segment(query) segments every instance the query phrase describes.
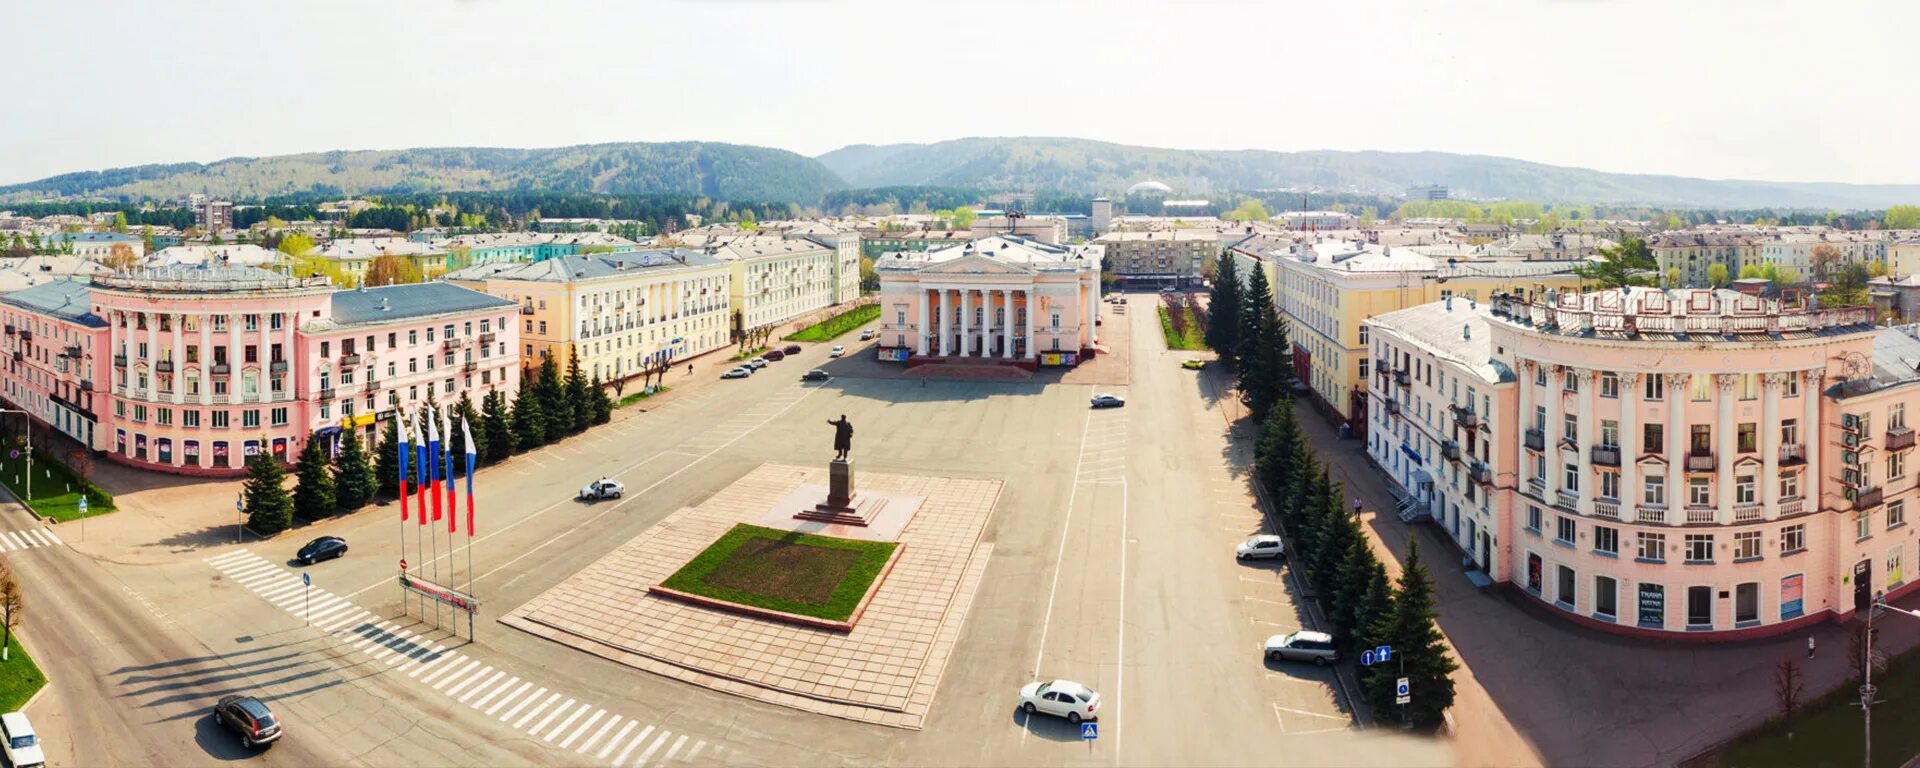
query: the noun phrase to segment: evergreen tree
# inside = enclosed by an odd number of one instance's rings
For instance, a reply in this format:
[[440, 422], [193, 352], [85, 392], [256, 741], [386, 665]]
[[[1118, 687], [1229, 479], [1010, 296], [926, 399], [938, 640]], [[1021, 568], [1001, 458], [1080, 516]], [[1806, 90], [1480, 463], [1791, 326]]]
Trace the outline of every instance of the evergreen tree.
[[1238, 383], [1243, 401], [1256, 419], [1264, 419], [1270, 409], [1289, 397], [1292, 380], [1292, 365], [1286, 324], [1279, 315], [1263, 271], [1251, 270], [1241, 306], [1240, 338], [1236, 339], [1238, 360]]
[[463, 422], [472, 431], [476, 454], [476, 466], [481, 457], [486, 456], [487, 446], [487, 437], [485, 433], [485, 425], [467, 392], [463, 390], [452, 415], [452, 426], [458, 436], [452, 444], [452, 450], [455, 455], [455, 472], [461, 476], [465, 475], [465, 432], [461, 431]]
[[1394, 678], [1408, 677], [1412, 702], [1404, 707], [1406, 719], [1415, 729], [1430, 731], [1443, 724], [1443, 715], [1453, 702], [1455, 694], [1451, 673], [1458, 667], [1448, 654], [1444, 639], [1435, 622], [1433, 586], [1419, 558], [1417, 540], [1410, 540], [1406, 563], [1381, 636], [1383, 643], [1392, 646], [1396, 662], [1368, 668], [1367, 677], [1377, 678], [1366, 685], [1378, 720], [1397, 720], [1402, 707], [1394, 702]]
[[398, 431], [399, 418], [388, 418], [374, 460], [374, 472], [379, 494], [390, 497], [398, 496], [399, 459], [398, 454], [400, 441]]
[[1393, 588], [1384, 566], [1377, 557], [1372, 557], [1369, 571], [1364, 577], [1366, 587], [1359, 602], [1353, 610], [1354, 627], [1352, 641], [1354, 648], [1372, 648], [1385, 643], [1384, 635], [1392, 610]]
[[245, 482], [243, 495], [248, 517], [247, 526], [261, 536], [271, 536], [291, 527], [293, 515], [293, 498], [284, 486], [285, 471], [269, 451], [262, 450], [247, 460], [248, 478]]
[[1269, 329], [1264, 324], [1268, 316], [1262, 306], [1272, 306], [1271, 289], [1262, 270], [1250, 270], [1237, 311], [1239, 324], [1237, 330], [1233, 355], [1237, 364], [1237, 382], [1245, 399], [1266, 373], [1258, 368], [1261, 359], [1257, 354]]
[[[1301, 525], [1300, 509], [1304, 499], [1304, 490], [1310, 483], [1318, 463], [1304, 432], [1296, 428], [1293, 432], [1290, 450], [1292, 458], [1287, 462], [1287, 472], [1275, 494], [1279, 501], [1282, 520], [1298, 536], [1297, 528]], [[1292, 423], [1298, 426], [1297, 416]]]
[[1318, 591], [1329, 600], [1337, 584], [1340, 566], [1346, 557], [1351, 545], [1351, 536], [1358, 533], [1357, 526], [1352, 523], [1352, 516], [1344, 495], [1344, 485], [1326, 479], [1327, 487], [1317, 526], [1317, 539], [1307, 554], [1311, 564], [1312, 576]]
[[340, 451], [334, 462], [334, 480], [337, 502], [340, 508], [350, 510], [356, 509], [368, 503], [375, 496], [376, 488], [373, 468], [359, 438], [359, 430], [354, 428], [344, 429], [340, 441]]
[[1295, 528], [1296, 550], [1306, 555], [1300, 559], [1305, 566], [1305, 580], [1311, 587], [1321, 584], [1321, 574], [1315, 572], [1319, 557], [1315, 554], [1325, 536], [1325, 511], [1330, 483], [1325, 466], [1316, 466], [1303, 487], [1297, 499], [1296, 514], [1299, 525]]
[[546, 422], [542, 400], [536, 386], [521, 388], [512, 410], [512, 427], [518, 450], [525, 451], [539, 447], [547, 441]]
[[481, 429], [485, 437], [481, 442], [482, 460], [489, 464], [498, 462], [512, 455], [517, 442], [512, 429], [508, 405], [504, 394], [496, 390], [490, 393], [482, 400]]
[[1295, 441], [1299, 428], [1294, 411], [1289, 407], [1274, 408], [1263, 423], [1262, 437], [1256, 446], [1255, 455], [1256, 482], [1270, 492], [1270, 498], [1277, 498], [1277, 491], [1284, 487], [1291, 477], [1295, 455]]
[[337, 505], [337, 497], [329, 453], [329, 442], [316, 434], [310, 433], [299, 455], [296, 467], [298, 483], [293, 496], [295, 516], [306, 521], [320, 520], [335, 513]]
[[613, 403], [604, 383], [596, 376], [592, 381], [590, 389], [592, 410], [591, 424], [596, 425], [606, 424], [610, 421]]
[[1350, 648], [1364, 632], [1364, 621], [1370, 617], [1365, 614], [1368, 590], [1373, 586], [1370, 578], [1378, 563], [1358, 516], [1347, 514], [1347, 523], [1351, 529], [1343, 538], [1347, 541], [1347, 547], [1336, 571], [1331, 613], [1335, 624]]
[[[572, 406], [565, 398], [565, 388], [556, 363], [552, 355], [543, 357], [533, 388], [539, 406], [542, 428], [540, 433], [542, 443], [555, 441], [566, 435], [572, 422]], [[516, 402], [516, 411], [520, 405]]]
[[576, 349], [570, 348], [563, 398], [567, 404], [569, 417], [567, 430], [570, 435], [582, 432], [592, 423], [594, 408], [588, 382], [582, 374]]
[[1238, 334], [1240, 327], [1241, 289], [1235, 261], [1230, 251], [1223, 251], [1216, 263], [1211, 285], [1205, 341], [1210, 347], [1218, 352], [1222, 361], [1232, 365], [1237, 363]]

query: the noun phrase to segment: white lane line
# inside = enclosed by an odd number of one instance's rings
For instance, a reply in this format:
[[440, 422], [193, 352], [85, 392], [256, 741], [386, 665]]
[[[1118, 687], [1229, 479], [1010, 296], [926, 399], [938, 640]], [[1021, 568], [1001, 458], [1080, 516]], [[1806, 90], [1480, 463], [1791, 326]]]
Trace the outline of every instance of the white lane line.
[[[428, 669], [444, 662], [450, 663], [452, 660], [460, 658], [461, 654], [453, 651], [423, 662], [407, 675], [411, 678], [417, 677]], [[429, 680], [433, 677], [429, 675], [423, 682]]]
[[661, 759], [662, 763], [670, 761], [674, 758], [675, 754], [680, 751], [688, 740], [688, 736], [682, 733], [667, 752]]
[[[528, 711], [520, 720], [515, 722], [512, 727], [517, 730], [521, 729], [523, 725], [551, 705], [560, 698], [560, 694], [554, 693], [544, 702]], [[502, 717], [502, 722], [505, 722], [506, 717]], [[510, 712], [507, 717], [510, 717]], [[534, 696], [537, 698], [538, 694]]]
[[[546, 688], [542, 687], [529, 696], [519, 699], [517, 704], [499, 718], [499, 722], [505, 722], [523, 709], [534, 702], [539, 701], [541, 695], [547, 692]], [[518, 698], [518, 692], [514, 695]], [[557, 698], [557, 693], [553, 696]], [[518, 724], [514, 725], [517, 729]]]
[[[471, 706], [476, 710], [481, 710], [490, 701], [494, 699], [517, 683], [521, 682], [517, 676], [513, 676], [478, 699], [473, 702]], [[523, 686], [530, 686], [530, 683], [524, 683]]]
[[[521, 682], [520, 687], [516, 689], [510, 694], [501, 698], [483, 712], [485, 716], [492, 716], [499, 710], [514, 701], [523, 699], [522, 694], [534, 685], [530, 681]], [[476, 709], [485, 701], [474, 704]]]
[[1273, 709], [1277, 712], [1284, 712], [1292, 714], [1316, 717], [1335, 720], [1350, 722], [1351, 718], [1344, 715], [1332, 715], [1324, 713], [1290, 708], [1281, 706], [1277, 704], [1272, 704]]
[[573, 706], [576, 701], [569, 697], [565, 702], [551, 712], [546, 718], [542, 720], [535, 726], [527, 731], [531, 735], [536, 735], [542, 731], [563, 713]]
[[1130, 515], [1129, 483], [1123, 478], [1121, 482], [1122, 499], [1120, 536], [1118, 542], [1120, 557], [1118, 585], [1119, 597], [1116, 661], [1117, 665], [1113, 706], [1114, 740], [1114, 752], [1116, 765], [1120, 762], [1123, 731], [1120, 727], [1120, 713], [1124, 700], [1122, 694], [1126, 669], [1124, 646], [1126, 630], [1126, 612], [1127, 594], [1126, 583], [1129, 545], [1128, 530]]
[[470, 675], [463, 672], [442, 682], [451, 683], [456, 677], [461, 681], [444, 690], [447, 696], [455, 696], [462, 690], [483, 678], [495, 669], [490, 665], [484, 665]]
[[[1067, 535], [1073, 515], [1075, 497], [1079, 483], [1075, 482], [1070, 485], [1069, 499], [1066, 505], [1067, 513], [1064, 517], [1057, 547], [1054, 571], [1035, 661], [1031, 677], [1037, 677], [1044, 658], [1045, 644], [1050, 627], [1050, 621], [1064, 560], [1064, 550], [1067, 543]], [[1087, 431], [1091, 426], [1090, 411], [1083, 424], [1082, 446], [1085, 444]], [[1073, 477], [1078, 479], [1082, 461], [1077, 457]], [[1024, 745], [1028, 732], [1032, 729], [1022, 728], [1020, 742]]]
[[1284, 735], [1293, 736], [1301, 736], [1324, 733], [1353, 730], [1351, 726], [1330, 728], [1315, 729], [1304, 731], [1292, 732], [1288, 732]]
[[[439, 685], [435, 686], [436, 691], [452, 679], [479, 665], [479, 659], [466, 659], [467, 665], [450, 676], [442, 677]], [[429, 683], [451, 670], [455, 669], [455, 665], [448, 665], [422, 679], [423, 684]]]
[[[482, 690], [507, 674], [504, 670], [496, 670], [489, 666], [483, 673], [476, 675], [466, 683], [461, 683], [462, 687], [478, 679], [483, 675], [490, 671], [492, 675], [480, 683], [469, 688], [466, 693], [459, 695], [456, 701], [463, 703]], [[447, 691], [447, 695], [451, 697], [460, 692], [461, 685]]]
[[616, 768], [620, 768], [624, 763], [629, 755], [653, 733], [656, 727], [649, 725], [643, 731], [633, 738], [614, 760], [612, 765]]
[[610, 730], [622, 720], [622, 716], [616, 715], [607, 721], [584, 742], [579, 747], [576, 752], [584, 754], [590, 749]]
[[636, 766], [645, 766], [653, 754], [673, 735], [669, 732], [663, 732], [636, 760]]
[[[607, 714], [606, 710], [600, 708], [558, 745], [559, 749], [566, 750], [590, 728]], [[565, 731], [564, 725], [560, 730]]]
[[619, 745], [636, 726], [640, 725], [634, 720], [628, 720], [627, 725], [607, 741], [595, 758], [605, 760], [613, 749]]

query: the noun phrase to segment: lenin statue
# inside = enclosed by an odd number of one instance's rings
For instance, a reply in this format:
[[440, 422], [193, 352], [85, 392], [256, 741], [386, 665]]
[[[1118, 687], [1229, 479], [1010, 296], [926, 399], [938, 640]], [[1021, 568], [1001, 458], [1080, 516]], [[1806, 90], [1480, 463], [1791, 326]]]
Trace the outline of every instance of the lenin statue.
[[836, 460], [846, 460], [849, 456], [853, 431], [852, 426], [844, 414], [837, 420], [828, 420], [828, 424], [835, 427], [835, 433], [833, 446], [836, 453]]

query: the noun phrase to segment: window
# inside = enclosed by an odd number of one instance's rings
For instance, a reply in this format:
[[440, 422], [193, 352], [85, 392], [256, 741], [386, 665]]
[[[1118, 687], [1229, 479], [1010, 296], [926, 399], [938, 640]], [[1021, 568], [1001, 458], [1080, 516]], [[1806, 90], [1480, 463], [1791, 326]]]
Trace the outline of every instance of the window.
[[1569, 393], [1577, 393], [1579, 390], [1579, 383], [1580, 377], [1571, 370], [1568, 370], [1562, 373], [1563, 385], [1563, 391]]
[[1564, 482], [1562, 488], [1563, 491], [1568, 493], [1577, 494], [1579, 490], [1579, 484], [1581, 477], [1578, 465], [1571, 463], [1564, 465]]
[[1684, 539], [1685, 551], [1685, 561], [1695, 563], [1709, 563], [1713, 561], [1713, 552], [1714, 534], [1687, 534]]
[[1761, 545], [1762, 535], [1760, 531], [1742, 531], [1734, 534], [1734, 556], [1736, 561], [1756, 559], [1761, 558]]
[[1805, 549], [1806, 524], [1795, 524], [1782, 527], [1780, 545], [1782, 554], [1788, 554], [1798, 552]]
[[1546, 408], [1543, 406], [1536, 406], [1534, 417], [1534, 428], [1544, 433], [1546, 425]]
[[1888, 416], [1888, 429], [1893, 430], [1904, 429], [1904, 403], [1896, 403], [1889, 407]]
[[213, 428], [218, 429], [224, 429], [229, 427], [229, 413], [226, 411], [217, 411], [211, 411], [211, 423]]
[[1614, 555], [1618, 555], [1618, 529], [1606, 526], [1595, 526], [1594, 531], [1594, 551]]
[[1358, 372], [1361, 379], [1366, 379], [1369, 377], [1370, 359], [1363, 357], [1358, 361]]
[[288, 409], [284, 407], [272, 408], [270, 412], [271, 422], [273, 426], [286, 426], [288, 423]]
[[1561, 564], [1557, 569], [1557, 602], [1570, 609], [1577, 604], [1577, 597], [1575, 589], [1576, 579], [1575, 572], [1567, 566]]
[[1600, 484], [1599, 497], [1607, 499], [1619, 499], [1619, 473], [1607, 471], [1599, 472]]
[[1573, 518], [1566, 516], [1560, 516], [1557, 520], [1557, 531], [1556, 540], [1560, 543], [1571, 545], [1576, 540], [1577, 524]]
[[1797, 397], [1799, 395], [1800, 379], [1799, 374], [1795, 373], [1790, 373], [1785, 376], [1785, 382], [1783, 396], [1789, 398]]
[[1578, 417], [1574, 414], [1563, 414], [1562, 437], [1563, 441], [1578, 445], [1579, 440]]
[[1690, 425], [1690, 451], [1693, 455], [1706, 456], [1712, 456], [1712, 426], [1703, 424]]
[[1904, 525], [1904, 500], [1896, 500], [1887, 503], [1886, 522], [1888, 530]]
[[1638, 622], [1640, 626], [1658, 628], [1664, 626], [1664, 586], [1660, 584], [1642, 583], [1638, 585]]
[[1617, 581], [1611, 577], [1605, 576], [1596, 576], [1594, 582], [1594, 613], [1611, 619], [1617, 615]]
[[200, 412], [193, 410], [186, 410], [181, 413], [182, 426], [188, 428], [198, 428], [200, 425]]
[[1735, 585], [1735, 614], [1734, 619], [1737, 624], [1758, 622], [1759, 602], [1759, 584], [1755, 582], [1749, 582]]
[[1664, 399], [1665, 387], [1665, 382], [1662, 374], [1651, 373], [1646, 375], [1643, 388], [1644, 399], [1650, 401], [1660, 401]]
[[1693, 586], [1688, 588], [1687, 595], [1687, 623], [1690, 628], [1710, 628], [1712, 624], [1712, 614], [1713, 588], [1706, 586]]
[[1788, 418], [1781, 421], [1781, 441], [1783, 445], [1796, 445], [1800, 442], [1798, 436], [1798, 428], [1797, 419]]
[[1664, 533], [1637, 532], [1637, 551], [1636, 555], [1638, 559], [1653, 562], [1664, 562]]
[[1870, 515], [1868, 510], [1861, 510], [1855, 513], [1856, 540], [1862, 540], [1869, 538], [1871, 534], [1870, 527]]
[[1888, 481], [1899, 479], [1904, 477], [1904, 453], [1893, 453], [1888, 455], [1886, 463], [1887, 469], [1886, 477]]
[[1703, 477], [1690, 477], [1688, 484], [1688, 504], [1692, 506], [1711, 506], [1713, 503], [1709, 478]]
[[1600, 439], [1600, 446], [1617, 449], [1619, 445], [1619, 425], [1617, 420], [1601, 420]]
[[1799, 497], [1798, 488], [1799, 473], [1795, 472], [1788, 472], [1781, 475], [1779, 480], [1780, 484], [1780, 497], [1783, 499], [1791, 499]]
[[1757, 502], [1755, 477], [1751, 475], [1737, 475], [1735, 486], [1735, 502], [1739, 504], [1752, 504]]
[[1538, 386], [1545, 386], [1547, 378], [1545, 366], [1536, 365], [1535, 370], [1535, 384]]
[[1740, 374], [1737, 381], [1739, 389], [1739, 400], [1753, 400], [1758, 398], [1760, 380], [1758, 374], [1746, 373], [1748, 374]]
[[256, 410], [246, 410], [242, 412], [242, 428], [257, 428], [261, 425], [260, 416], [260, 411]]
[[1711, 400], [1712, 390], [1712, 375], [1693, 375], [1691, 379], [1691, 400], [1698, 402], [1703, 402]]
[[1657, 506], [1662, 506], [1666, 505], [1665, 496], [1665, 476], [1656, 474], [1644, 477], [1644, 490], [1642, 503]]
[[1605, 372], [1600, 375], [1600, 396], [1606, 398], [1617, 398], [1619, 395], [1619, 383], [1618, 374], [1611, 372]]
[[1643, 438], [1640, 448], [1643, 452], [1654, 453], [1665, 453], [1664, 425], [1657, 423], [1643, 424]]
[[1527, 529], [1536, 533], [1540, 532], [1542, 524], [1542, 513], [1540, 508], [1536, 506], [1529, 506], [1527, 517]]
[[1747, 422], [1737, 424], [1737, 451], [1741, 453], [1754, 453], [1757, 449], [1757, 423]]

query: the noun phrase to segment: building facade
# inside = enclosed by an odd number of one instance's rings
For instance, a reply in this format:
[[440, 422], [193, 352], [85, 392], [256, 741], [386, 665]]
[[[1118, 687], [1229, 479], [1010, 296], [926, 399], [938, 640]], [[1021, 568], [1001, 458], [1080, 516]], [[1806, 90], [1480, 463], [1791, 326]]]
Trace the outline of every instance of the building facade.
[[938, 251], [888, 253], [875, 265], [881, 281], [878, 355], [884, 360], [905, 361], [928, 357], [1071, 366], [1092, 352], [1096, 341], [1102, 249], [1097, 245], [1057, 246], [1009, 235], [996, 235]]
[[1210, 263], [1220, 248], [1220, 235], [1214, 231], [1198, 229], [1173, 229], [1161, 231], [1113, 231], [1102, 235], [1094, 241], [1105, 248], [1114, 278], [1131, 284], [1188, 287], [1201, 285], [1205, 266]]

